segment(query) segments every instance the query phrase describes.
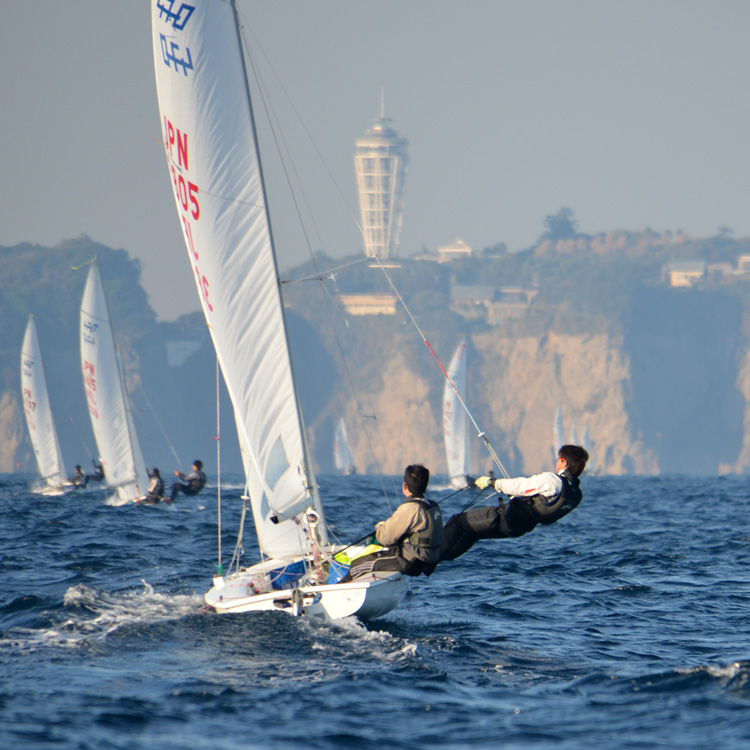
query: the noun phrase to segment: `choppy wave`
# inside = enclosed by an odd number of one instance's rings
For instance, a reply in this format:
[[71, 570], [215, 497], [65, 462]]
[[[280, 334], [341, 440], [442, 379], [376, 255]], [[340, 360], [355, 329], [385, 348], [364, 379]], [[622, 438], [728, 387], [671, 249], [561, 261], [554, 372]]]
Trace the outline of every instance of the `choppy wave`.
[[[220, 616], [203, 612], [203, 597], [217, 564], [217, 519], [210, 492], [180, 501], [164, 514], [149, 508], [107, 506], [101, 493], [80, 493], [53, 499], [31, 494], [28, 479], [0, 476], [0, 575], [0, 747], [28, 748], [300, 748], [374, 747], [521, 748], [745, 748], [750, 740], [745, 717], [750, 701], [750, 638], [748, 634], [750, 535], [744, 520], [747, 498], [744, 479], [587, 479], [583, 505], [560, 523], [518, 539], [482, 542], [460, 559], [441, 565], [432, 577], [412, 580], [404, 604], [384, 619], [365, 625], [353, 619], [323, 624], [279, 612]], [[380, 478], [359, 477], [352, 480], [320, 479], [330, 522], [340, 539], [357, 539], [385, 515]], [[222, 546], [233, 550], [242, 482], [223, 488]], [[435, 485], [435, 497], [447, 497], [445, 515], [457, 511], [471, 499]], [[257, 553], [250, 535], [244, 544], [248, 561]]]

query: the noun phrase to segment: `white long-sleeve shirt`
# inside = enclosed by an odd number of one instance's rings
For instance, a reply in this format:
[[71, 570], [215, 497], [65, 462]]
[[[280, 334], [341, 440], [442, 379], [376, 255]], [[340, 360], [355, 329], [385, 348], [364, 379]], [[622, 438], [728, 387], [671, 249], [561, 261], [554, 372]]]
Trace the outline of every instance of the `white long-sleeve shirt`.
[[505, 478], [496, 481], [495, 488], [504, 494], [511, 496], [528, 496], [540, 494], [548, 498], [556, 497], [564, 487], [560, 476], [552, 472], [543, 472], [529, 477]]

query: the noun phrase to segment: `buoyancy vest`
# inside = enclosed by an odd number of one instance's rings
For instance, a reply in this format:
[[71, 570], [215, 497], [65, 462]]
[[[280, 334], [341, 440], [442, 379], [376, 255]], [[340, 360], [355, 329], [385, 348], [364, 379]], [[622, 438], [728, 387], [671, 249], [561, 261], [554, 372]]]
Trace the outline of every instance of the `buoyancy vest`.
[[206, 481], [206, 476], [204, 472], [198, 471], [199, 478], [194, 478], [190, 479], [189, 486], [191, 494], [196, 494], [202, 490], [205, 485]]
[[552, 524], [576, 508], [582, 499], [579, 479], [571, 475], [567, 470], [558, 475], [562, 481], [562, 486], [560, 492], [551, 498], [540, 494], [526, 497], [512, 497], [505, 513], [505, 518], [508, 525], [512, 530], [512, 536], [528, 533], [538, 522], [544, 525]]
[[405, 558], [411, 560], [415, 559], [428, 563], [436, 563], [440, 558], [440, 549], [443, 538], [443, 520], [440, 508], [436, 502], [427, 500], [423, 498], [412, 498], [407, 502], [413, 502], [417, 504], [424, 510], [427, 517], [427, 524], [425, 529], [414, 532], [404, 539], [401, 545]]

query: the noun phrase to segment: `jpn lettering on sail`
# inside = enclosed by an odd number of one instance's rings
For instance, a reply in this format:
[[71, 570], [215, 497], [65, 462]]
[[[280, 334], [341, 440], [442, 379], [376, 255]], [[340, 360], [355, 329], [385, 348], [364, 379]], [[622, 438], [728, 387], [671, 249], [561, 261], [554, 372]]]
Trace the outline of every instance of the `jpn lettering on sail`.
[[221, 0], [197, 0], [187, 3], [152, 0], [153, 51], [163, 140], [178, 213], [193, 274], [220, 365], [233, 405], [246, 477], [261, 550], [272, 558], [293, 559], [307, 551], [307, 539], [293, 517], [313, 505], [322, 518], [312, 473], [307, 461], [289, 354], [276, 263], [266, 205], [252, 112], [247, 98], [239, 94], [247, 89], [245, 68], [232, 5]]
[[116, 489], [122, 502], [133, 501], [144, 494], [148, 483], [148, 476], [127, 403], [119, 359], [116, 349], [105, 295], [98, 266], [95, 262], [90, 268], [82, 300], [80, 321], [81, 331], [81, 359], [84, 387], [92, 426], [101, 460], [104, 467], [107, 486]]

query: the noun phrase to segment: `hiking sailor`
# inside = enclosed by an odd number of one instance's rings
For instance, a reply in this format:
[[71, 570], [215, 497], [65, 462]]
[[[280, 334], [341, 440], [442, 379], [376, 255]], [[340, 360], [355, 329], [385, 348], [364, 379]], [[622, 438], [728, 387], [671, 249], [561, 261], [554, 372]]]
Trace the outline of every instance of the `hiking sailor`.
[[89, 481], [101, 482], [104, 478], [104, 470], [101, 461], [97, 461], [92, 459], [92, 463], [94, 467], [94, 472], [91, 474], [86, 474], [84, 478], [82, 486], [85, 488], [88, 485]]
[[76, 465], [75, 468], [74, 474], [69, 480], [70, 483], [74, 485], [77, 490], [80, 487], [85, 487], [85, 478], [80, 465]]
[[158, 504], [161, 500], [167, 500], [163, 497], [165, 487], [164, 482], [160, 475], [158, 467], [151, 470], [147, 470], [150, 479], [145, 496], [135, 500], [135, 504], [150, 505]]
[[406, 499], [389, 518], [376, 524], [374, 537], [370, 537], [371, 542], [383, 545], [383, 549], [354, 559], [348, 572], [338, 583], [345, 583], [364, 575], [379, 571], [397, 571], [410, 576], [418, 576], [428, 567], [432, 568], [438, 562], [443, 533], [442, 515], [438, 504], [424, 498], [430, 475], [429, 470], [420, 463], [406, 467], [402, 487], [402, 491]]
[[186, 496], [192, 496], [196, 495], [202, 490], [206, 483], [206, 476], [202, 469], [203, 463], [199, 460], [195, 460], [192, 465], [192, 472], [187, 475], [175, 470], [175, 474], [183, 483], [175, 482], [172, 486], [170, 497], [165, 499], [168, 504], [172, 503], [179, 492], [183, 492]]
[[577, 507], [582, 499], [579, 477], [584, 469], [589, 457], [588, 452], [580, 446], [564, 445], [559, 449], [555, 472], [548, 471], [528, 477], [495, 479], [489, 476], [481, 476], [474, 482], [480, 490], [489, 487], [511, 497], [507, 503], [501, 498], [497, 506], [483, 506], [454, 515], [446, 522], [440, 553], [440, 561], [455, 559], [470, 549], [476, 541], [483, 539], [494, 539], [518, 537], [532, 531], [537, 524], [548, 525], [555, 522]]

